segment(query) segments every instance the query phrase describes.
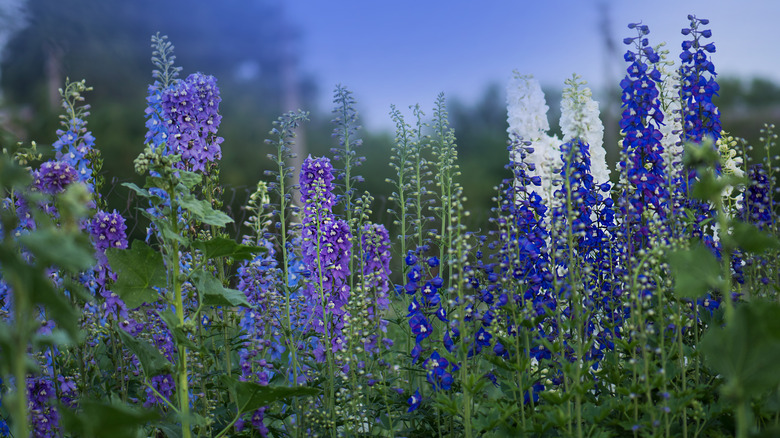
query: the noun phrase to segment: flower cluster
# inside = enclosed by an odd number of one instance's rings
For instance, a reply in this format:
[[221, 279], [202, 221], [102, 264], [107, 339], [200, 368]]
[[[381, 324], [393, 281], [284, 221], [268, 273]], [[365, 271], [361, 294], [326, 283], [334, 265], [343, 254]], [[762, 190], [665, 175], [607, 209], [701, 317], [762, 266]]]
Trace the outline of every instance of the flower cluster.
[[103, 255], [106, 249], [111, 248], [127, 249], [128, 243], [126, 232], [127, 228], [124, 217], [115, 210], [111, 213], [107, 213], [103, 211], [98, 211], [92, 219], [89, 225], [89, 231], [93, 239], [94, 245], [99, 255]]
[[[300, 175], [300, 185], [301, 201], [304, 205], [302, 221], [302, 230], [303, 242], [301, 246], [303, 264], [308, 268], [310, 281], [305, 286], [304, 293], [311, 308], [311, 323], [316, 331], [330, 340], [330, 347], [333, 352], [341, 351], [345, 346], [345, 339], [342, 333], [344, 326], [345, 307], [350, 295], [350, 290], [347, 280], [349, 273], [349, 262], [352, 254], [351, 233], [347, 223], [334, 217], [332, 211], [335, 198], [332, 192], [333, 170], [330, 161], [326, 158], [308, 158], [303, 163]], [[315, 349], [315, 356], [323, 359], [326, 346], [320, 345]]]
[[[72, 118], [62, 123], [68, 128], [65, 130], [57, 130], [58, 138], [52, 145], [56, 153], [56, 159], [68, 164], [75, 169], [78, 181], [85, 183], [93, 190], [93, 186], [89, 182], [92, 176], [91, 153], [94, 149], [95, 139], [91, 132], [87, 131], [85, 118]], [[81, 114], [84, 117], [90, 113], [85, 112]]]
[[[411, 268], [407, 274], [407, 281], [403, 289], [408, 294], [413, 296], [406, 315], [409, 319], [408, 323], [415, 338], [415, 345], [411, 352], [411, 357], [415, 362], [419, 360], [424, 350], [422, 342], [432, 336], [434, 328], [431, 321], [436, 318], [445, 324], [449, 322], [442, 300], [441, 290], [444, 284], [443, 278], [437, 273], [429, 273], [429, 271], [439, 267], [440, 261], [435, 255], [425, 259], [421, 255], [429, 249], [425, 244], [416, 251], [410, 251], [405, 258], [405, 264]], [[444, 346], [450, 350], [454, 349], [454, 344], [451, 339], [450, 328], [447, 328], [443, 336]], [[451, 327], [455, 337], [459, 333], [457, 327]], [[418, 302], [417, 295], [418, 291], [420, 298]]]
[[[363, 286], [371, 291], [365, 298], [364, 312], [363, 316], [368, 323], [363, 326], [376, 327], [386, 332], [387, 321], [380, 317], [389, 307], [390, 303], [388, 295], [390, 287], [390, 263], [391, 257], [389, 233], [383, 225], [369, 223], [364, 225], [361, 236], [361, 249], [364, 260], [362, 272], [364, 281]], [[362, 337], [365, 351], [376, 352], [378, 347], [377, 333], [364, 333]]]
[[[541, 185], [529, 187], [529, 189], [539, 194], [548, 206], [551, 199], [553, 191], [551, 187], [553, 176], [556, 172], [552, 163], [557, 160], [557, 146], [561, 143], [557, 137], [548, 135], [549, 125], [547, 114], [548, 108], [539, 82], [531, 76], [524, 76], [514, 71], [514, 76], [507, 86], [508, 122], [508, 132], [510, 136], [517, 136], [530, 143], [533, 148], [526, 152], [525, 161], [529, 175], [540, 177]], [[518, 157], [512, 157], [516, 161], [520, 161]]]
[[740, 210], [741, 219], [754, 224], [761, 229], [766, 229], [772, 224], [771, 209], [771, 203], [769, 190], [770, 184], [764, 168], [761, 164], [755, 164], [748, 169], [748, 177], [750, 182], [746, 190]]
[[76, 169], [68, 162], [51, 160], [41, 164], [40, 168], [34, 172], [33, 176], [35, 181], [35, 186], [40, 192], [53, 195], [63, 192], [68, 185], [78, 180], [78, 175]]
[[59, 436], [59, 414], [55, 405], [57, 396], [54, 385], [50, 378], [46, 376], [39, 376], [27, 378], [27, 390], [29, 395], [30, 417], [33, 435], [36, 437], [46, 438]]
[[610, 171], [606, 162], [606, 151], [603, 145], [603, 136], [604, 128], [599, 116], [599, 103], [593, 100], [591, 89], [583, 86], [587, 84], [575, 75], [572, 79], [567, 79], [561, 103], [561, 113], [560, 124], [563, 136], [563, 143], [579, 138], [588, 145], [591, 163], [590, 170], [595, 183], [600, 184], [610, 181]]
[[620, 123], [621, 131], [625, 136], [622, 142], [623, 158], [619, 164], [624, 179], [628, 185], [628, 192], [623, 195], [628, 201], [621, 206], [623, 213], [629, 220], [628, 226], [638, 228], [635, 240], [646, 238], [651, 232], [643, 214], [646, 210], [661, 218], [666, 216], [664, 205], [668, 200], [668, 184], [661, 141], [662, 134], [659, 128], [663, 121], [663, 114], [659, 102], [659, 91], [657, 85], [661, 80], [661, 75], [655, 65], [661, 58], [650, 45], [646, 36], [649, 32], [649, 26], [631, 23], [628, 28], [637, 30], [638, 36], [624, 39], [624, 44], [635, 46], [635, 51], [628, 50], [623, 58], [630, 64], [627, 70], [628, 75], [621, 81], [623, 114]]
[[165, 145], [168, 137], [168, 130], [163, 118], [162, 99], [162, 94], [159, 82], [156, 82], [148, 87], [147, 103], [147, 107], [145, 111], [145, 115], [147, 119], [145, 124], [147, 129], [145, 136], [145, 143], [152, 146], [154, 150]]
[[710, 38], [712, 34], [710, 29], [699, 29], [709, 23], [708, 19], [700, 19], [693, 15], [688, 15], [691, 27], [682, 29], [682, 34], [692, 38], [682, 43], [682, 52], [680, 56], [682, 63], [680, 70], [680, 96], [682, 101], [683, 111], [682, 137], [683, 141], [692, 141], [698, 143], [707, 135], [714, 140], [720, 137], [721, 128], [719, 111], [712, 101], [713, 97], [718, 95], [719, 86], [715, 80], [716, 72], [708, 54], [716, 51], [714, 43], [704, 43], [704, 39]]
[[209, 164], [221, 158], [221, 150], [220, 145], [224, 139], [216, 136], [221, 117], [218, 113], [219, 104], [221, 100], [215, 78], [201, 73], [190, 74], [185, 80], [179, 80], [162, 92], [161, 101], [164, 118], [168, 135], [168, 153], [181, 155], [181, 160], [177, 165], [193, 171], [206, 171]]

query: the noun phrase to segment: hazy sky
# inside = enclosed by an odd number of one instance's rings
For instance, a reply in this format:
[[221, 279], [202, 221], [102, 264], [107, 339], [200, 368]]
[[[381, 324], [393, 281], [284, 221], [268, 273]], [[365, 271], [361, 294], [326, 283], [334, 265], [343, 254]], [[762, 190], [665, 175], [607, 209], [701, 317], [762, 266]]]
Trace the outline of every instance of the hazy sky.
[[[624, 71], [622, 38], [636, 35], [626, 27], [628, 23], [641, 21], [649, 26], [651, 45], [666, 42], [673, 58], [677, 61], [683, 37], [679, 31], [688, 25], [687, 14], [709, 19], [717, 52], [712, 56], [717, 72], [722, 75], [760, 76], [780, 81], [780, 39], [777, 35], [777, 22], [780, 17], [780, 0], [661, 0], [647, 1], [625, 0], [358, 0], [284, 0], [288, 18], [302, 30], [301, 50], [303, 71], [314, 75], [321, 85], [320, 105], [323, 110], [329, 108], [333, 89], [339, 82], [353, 91], [364, 123], [369, 128], [392, 128], [388, 114], [391, 103], [403, 109], [416, 102], [430, 109], [439, 92], [468, 101], [478, 98], [490, 82], [505, 84], [514, 69], [524, 74], [532, 74], [547, 86], [562, 87], [564, 79], [577, 72], [597, 91], [608, 81], [617, 84]], [[618, 53], [608, 57], [601, 26], [603, 9], [607, 11], [609, 33]]]

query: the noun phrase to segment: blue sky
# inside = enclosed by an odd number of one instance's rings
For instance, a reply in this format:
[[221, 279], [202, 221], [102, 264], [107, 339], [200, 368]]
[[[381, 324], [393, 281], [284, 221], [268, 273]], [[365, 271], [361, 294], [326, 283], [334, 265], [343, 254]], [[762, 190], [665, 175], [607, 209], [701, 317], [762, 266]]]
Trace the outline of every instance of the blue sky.
[[[720, 75], [759, 76], [780, 81], [780, 51], [776, 27], [780, 12], [780, 0], [666, 0], [646, 1], [624, 0], [414, 0], [284, 0], [288, 18], [303, 31], [300, 46], [303, 71], [313, 75], [320, 84], [320, 107], [327, 110], [334, 86], [339, 82], [353, 91], [364, 123], [368, 128], [393, 128], [388, 115], [390, 104], [403, 108], [416, 103], [430, 109], [439, 92], [468, 101], [478, 98], [490, 82], [505, 84], [514, 69], [524, 74], [532, 74], [546, 86], [561, 87], [565, 79], [576, 73], [588, 81], [597, 93], [608, 80], [617, 83], [623, 72], [624, 37], [633, 35], [626, 27], [627, 23], [641, 21], [651, 27], [651, 44], [665, 42], [676, 60], [683, 37], [679, 31], [688, 24], [688, 13], [709, 19], [717, 51], [712, 58]], [[601, 26], [600, 4], [608, 10], [610, 35], [619, 53], [608, 58]]]

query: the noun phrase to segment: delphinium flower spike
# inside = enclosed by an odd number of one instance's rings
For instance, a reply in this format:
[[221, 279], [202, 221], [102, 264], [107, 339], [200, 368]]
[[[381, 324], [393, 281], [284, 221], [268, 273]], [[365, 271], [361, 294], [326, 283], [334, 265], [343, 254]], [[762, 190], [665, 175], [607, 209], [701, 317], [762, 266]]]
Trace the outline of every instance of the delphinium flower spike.
[[578, 138], [588, 145], [591, 164], [590, 171], [596, 184], [608, 183], [610, 179], [610, 171], [606, 163], [606, 151], [603, 145], [603, 139], [604, 127], [599, 117], [599, 103], [593, 100], [590, 88], [586, 87], [587, 82], [580, 80], [580, 76], [574, 75], [571, 79], [567, 79], [561, 103], [561, 115], [560, 124], [564, 143]]
[[[680, 32], [691, 39], [682, 42], [679, 94], [682, 108], [682, 128], [680, 136], [683, 142], [701, 143], [706, 139], [711, 139], [714, 144], [721, 136], [720, 112], [712, 101], [720, 87], [715, 79], [716, 75], [715, 68], [710, 56], [716, 49], [714, 43], [704, 41], [712, 37], [711, 30], [702, 28], [710, 23], [708, 19], [700, 19], [693, 15], [687, 15], [691, 25]], [[700, 237], [717, 255], [719, 246], [714, 228], [700, 224], [708, 217], [712, 217], [714, 213], [711, 206], [702, 201], [691, 198], [691, 191], [698, 177], [694, 169], [689, 169], [677, 184], [678, 190], [682, 192], [684, 206], [693, 213], [691, 234]], [[722, 170], [717, 168], [717, 173]]]
[[146, 124], [147, 132], [145, 138], [145, 143], [155, 149], [165, 146], [168, 136], [167, 126], [164, 120], [162, 105], [162, 92], [167, 89], [175, 82], [182, 67], [176, 67], [174, 63], [176, 58], [173, 53], [174, 47], [172, 43], [167, 40], [167, 36], [162, 36], [158, 33], [151, 38], [153, 52], [152, 61], [155, 66], [153, 71], [154, 83], [148, 86], [147, 107], [145, 114], [147, 119]]
[[168, 133], [167, 146], [170, 153], [182, 156], [177, 167], [187, 170], [211, 173], [212, 164], [221, 158], [221, 144], [223, 139], [217, 136], [217, 130], [221, 121], [221, 116], [218, 112], [221, 99], [215, 78], [201, 73], [190, 74], [185, 80], [177, 81], [162, 92], [161, 101], [164, 119]]
[[62, 124], [66, 129], [56, 130], [58, 138], [52, 145], [56, 153], [55, 157], [59, 160], [67, 163], [77, 170], [78, 181], [86, 183], [90, 190], [94, 192], [94, 185], [89, 182], [93, 178], [91, 160], [94, 149], [95, 138], [86, 127], [86, 118], [89, 114], [89, 105], [78, 105], [84, 100], [83, 93], [93, 89], [86, 86], [85, 81], [76, 82], [66, 81], [65, 88], [60, 90], [63, 100], [63, 107], [66, 113], [60, 116], [62, 120]]
[[663, 149], [660, 141], [662, 137], [659, 127], [663, 120], [663, 113], [660, 108], [658, 84], [662, 79], [659, 71], [655, 65], [660, 58], [648, 41], [649, 29], [647, 25], [631, 23], [628, 28], [636, 30], [638, 36], [624, 39], [625, 44], [633, 46], [633, 50], [628, 50], [623, 58], [629, 63], [626, 77], [621, 81], [623, 108], [622, 118], [620, 122], [621, 131], [624, 135], [622, 142], [622, 156], [619, 166], [624, 187], [620, 206], [624, 219], [624, 229], [633, 236], [630, 252], [646, 244], [650, 229], [647, 217], [665, 218], [666, 212], [665, 205], [668, 201], [668, 184], [665, 165], [662, 157]]
[[548, 108], [539, 82], [531, 76], [525, 76], [515, 71], [507, 87], [508, 132], [510, 136], [516, 135], [526, 141], [531, 143], [532, 148], [525, 159], [528, 167], [527, 171], [530, 176], [539, 176], [542, 182], [541, 186], [534, 186], [528, 188], [540, 195], [547, 206], [553, 196], [551, 187], [553, 176], [557, 171], [553, 167], [552, 163], [557, 162], [559, 139], [548, 134], [549, 124], [547, 117]]
[[712, 36], [712, 30], [701, 28], [709, 24], [709, 20], [698, 18], [694, 15], [687, 15], [690, 22], [690, 27], [682, 29], [682, 34], [692, 38], [682, 43], [680, 75], [680, 95], [683, 105], [683, 119], [682, 140], [700, 143], [706, 135], [716, 141], [721, 135], [720, 111], [712, 102], [713, 97], [717, 95], [719, 87], [715, 79], [716, 75], [714, 67], [709, 54], [714, 53], [716, 49], [714, 43], [704, 41]]

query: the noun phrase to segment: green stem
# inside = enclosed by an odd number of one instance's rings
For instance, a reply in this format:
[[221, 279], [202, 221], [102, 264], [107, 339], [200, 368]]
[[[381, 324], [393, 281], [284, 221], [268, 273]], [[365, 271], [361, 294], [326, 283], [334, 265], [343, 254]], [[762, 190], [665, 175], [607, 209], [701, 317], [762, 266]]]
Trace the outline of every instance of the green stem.
[[745, 400], [741, 400], [737, 405], [736, 410], [736, 438], [747, 438], [749, 434], [749, 428], [750, 424], [749, 419], [749, 401]]
[[[191, 438], [189, 396], [187, 362], [187, 348], [183, 345], [177, 345], [178, 359], [176, 370], [177, 390], [180, 416], [182, 423], [182, 438]], [[168, 275], [170, 280], [177, 320], [179, 327], [184, 326], [184, 304], [183, 293], [179, 276], [179, 244], [174, 238], [169, 242], [170, 252], [170, 262]], [[168, 192], [171, 205], [170, 210], [170, 223], [175, 235], [179, 234], [178, 214], [176, 204], [176, 192], [172, 186]]]

